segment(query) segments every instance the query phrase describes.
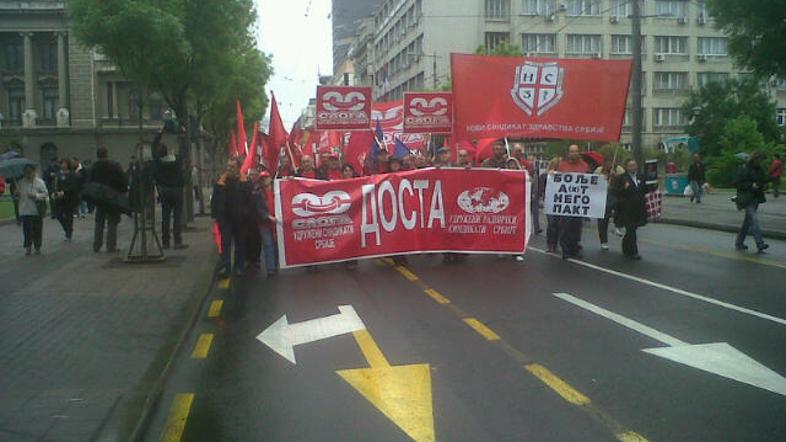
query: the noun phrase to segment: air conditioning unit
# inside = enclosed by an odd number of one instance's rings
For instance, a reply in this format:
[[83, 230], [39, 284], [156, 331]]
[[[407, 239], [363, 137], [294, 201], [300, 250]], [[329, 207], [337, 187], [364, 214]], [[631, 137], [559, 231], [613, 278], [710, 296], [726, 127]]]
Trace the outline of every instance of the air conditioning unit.
[[700, 15], [697, 19], [697, 23], [700, 25], [705, 25], [707, 20], [705, 16], [704, 15]]
[[655, 61], [659, 63], [661, 63], [665, 61], [665, 55], [663, 54], [655, 54]]
[[561, 12], [566, 12], [567, 10], [567, 5], [563, 3], [561, 4], [559, 4], [558, 11]]
[[615, 24], [619, 23], [619, 17], [617, 16], [611, 16], [610, 19], [610, 23]]
[[697, 57], [697, 61], [700, 62], [706, 62], [708, 57], [707, 56], [706, 54], [698, 54]]
[[545, 17], [545, 21], [550, 22], [554, 22], [556, 17], [555, 18], [555, 14], [551, 13]]
[[593, 59], [600, 59], [602, 58], [602, 54], [599, 52], [597, 53], [593, 53], [592, 56]]
[[677, 20], [678, 24], [683, 25], [687, 23], [687, 19], [684, 17], [679, 17]]

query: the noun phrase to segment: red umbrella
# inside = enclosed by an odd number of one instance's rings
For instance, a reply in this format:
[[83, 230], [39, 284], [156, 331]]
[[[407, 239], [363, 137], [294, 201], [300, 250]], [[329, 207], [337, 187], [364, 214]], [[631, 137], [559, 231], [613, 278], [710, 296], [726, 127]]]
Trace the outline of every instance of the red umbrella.
[[595, 151], [592, 151], [588, 152], [581, 153], [584, 158], [589, 160], [593, 162], [597, 165], [599, 166], [603, 165], [605, 160], [604, 156], [600, 153]]

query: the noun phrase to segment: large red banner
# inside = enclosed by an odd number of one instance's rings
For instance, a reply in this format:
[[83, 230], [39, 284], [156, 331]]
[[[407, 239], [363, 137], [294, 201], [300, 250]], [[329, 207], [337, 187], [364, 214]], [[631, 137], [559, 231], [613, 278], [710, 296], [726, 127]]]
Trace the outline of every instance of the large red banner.
[[316, 101], [316, 128], [320, 130], [335, 129], [343, 129], [347, 130], [368, 128], [371, 120], [370, 116], [372, 104], [371, 88], [367, 87], [323, 86], [318, 86]]
[[375, 129], [377, 120], [379, 120], [383, 131], [385, 144], [392, 148], [395, 139], [400, 139], [409, 149], [425, 152], [428, 146], [428, 141], [427, 134], [423, 133], [405, 133], [403, 128], [404, 122], [404, 112], [403, 99], [391, 102], [379, 103], [373, 103], [372, 114], [371, 129]]
[[498, 253], [523, 254], [530, 234], [529, 205], [529, 184], [525, 171], [451, 168], [429, 168], [411, 171], [334, 181], [295, 179], [275, 180], [275, 198], [280, 264], [282, 268], [342, 261], [353, 259], [426, 252]]
[[451, 54], [451, 62], [455, 115], [455, 134], [457, 139], [499, 138], [509, 136], [536, 138], [618, 141], [620, 137], [632, 65], [631, 60], [600, 60], [556, 59], [521, 57], [502, 57], [456, 54]]
[[421, 92], [406, 92], [404, 100], [404, 120], [403, 129], [405, 133], [424, 133], [447, 134], [452, 133], [453, 123], [453, 102], [452, 93], [446, 92], [433, 92], [429, 93]]

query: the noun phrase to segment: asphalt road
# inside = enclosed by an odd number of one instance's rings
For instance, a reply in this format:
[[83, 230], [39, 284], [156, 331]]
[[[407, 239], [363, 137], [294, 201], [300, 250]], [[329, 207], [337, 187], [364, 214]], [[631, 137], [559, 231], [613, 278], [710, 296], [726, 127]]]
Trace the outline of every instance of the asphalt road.
[[[618, 238], [612, 238], [612, 251], [600, 251], [593, 223], [584, 230], [585, 259], [580, 264], [542, 253], [544, 237], [533, 237], [524, 264], [491, 256], [473, 256], [460, 264], [443, 265], [439, 256], [410, 257], [409, 272], [381, 260], [362, 262], [357, 272], [331, 265], [314, 274], [292, 269], [269, 281], [253, 274], [216, 289], [177, 364], [147, 434], [147, 441], [395, 441], [418, 440], [459, 441], [786, 441], [786, 267], [786, 242], [771, 241], [770, 255], [739, 254], [733, 248], [733, 234], [654, 224], [640, 231], [641, 262], [622, 259]], [[294, 335], [328, 333], [336, 336], [294, 346], [296, 365], [255, 338], [286, 314], [289, 325], [306, 321]], [[352, 306], [360, 325], [345, 310], [340, 315], [338, 306]], [[332, 316], [318, 327], [312, 320]]]

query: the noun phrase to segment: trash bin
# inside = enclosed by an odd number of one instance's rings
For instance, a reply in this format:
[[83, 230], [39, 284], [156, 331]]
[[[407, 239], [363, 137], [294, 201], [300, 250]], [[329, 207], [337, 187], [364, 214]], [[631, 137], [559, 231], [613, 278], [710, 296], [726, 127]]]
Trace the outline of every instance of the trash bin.
[[675, 196], [684, 196], [684, 189], [689, 185], [687, 174], [667, 174], [665, 178], [665, 191], [666, 195]]

